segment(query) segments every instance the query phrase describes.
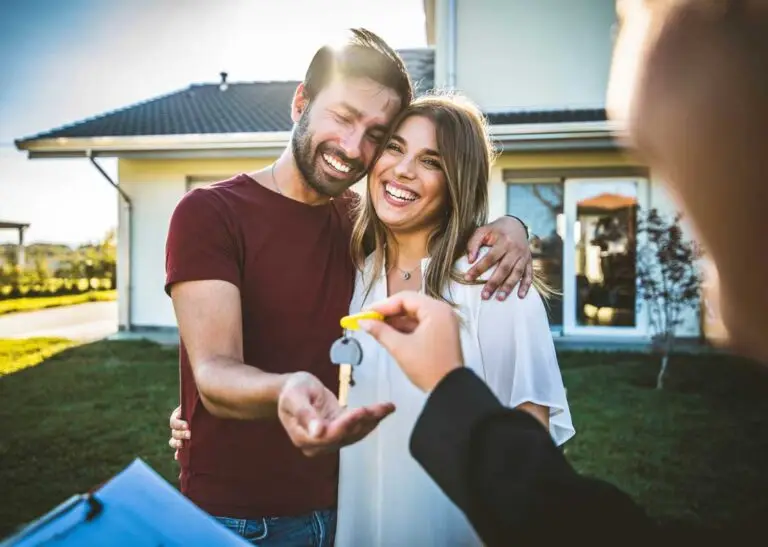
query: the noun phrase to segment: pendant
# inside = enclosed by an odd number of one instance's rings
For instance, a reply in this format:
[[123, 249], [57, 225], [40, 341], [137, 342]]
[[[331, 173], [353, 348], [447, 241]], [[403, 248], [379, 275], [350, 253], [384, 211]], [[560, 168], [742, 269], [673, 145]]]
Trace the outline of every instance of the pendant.
[[403, 272], [402, 275], [403, 279], [407, 281], [408, 280], [411, 278], [411, 274], [408, 272]]

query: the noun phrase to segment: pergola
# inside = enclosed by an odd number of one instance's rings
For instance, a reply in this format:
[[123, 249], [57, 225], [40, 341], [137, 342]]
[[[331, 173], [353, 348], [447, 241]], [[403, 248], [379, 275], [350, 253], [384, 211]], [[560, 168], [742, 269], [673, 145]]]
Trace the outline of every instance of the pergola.
[[18, 231], [17, 261], [18, 265], [24, 267], [25, 262], [24, 232], [31, 224], [4, 221], [0, 221], [0, 229], [14, 229]]

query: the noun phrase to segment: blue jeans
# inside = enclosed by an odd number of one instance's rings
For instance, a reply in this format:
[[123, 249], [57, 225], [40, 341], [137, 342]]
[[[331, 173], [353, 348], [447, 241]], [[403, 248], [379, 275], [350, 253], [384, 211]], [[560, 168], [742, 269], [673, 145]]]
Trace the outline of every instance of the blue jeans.
[[226, 527], [244, 538], [254, 545], [261, 547], [333, 547], [336, 528], [336, 510], [323, 510], [310, 513], [305, 515], [282, 517], [267, 517], [255, 519], [240, 519], [224, 517], [213, 517]]

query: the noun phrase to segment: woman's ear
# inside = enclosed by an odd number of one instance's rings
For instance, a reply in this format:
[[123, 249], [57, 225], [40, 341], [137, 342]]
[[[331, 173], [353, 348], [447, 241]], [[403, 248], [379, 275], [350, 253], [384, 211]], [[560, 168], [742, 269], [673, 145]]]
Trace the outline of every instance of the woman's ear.
[[297, 86], [292, 100], [291, 109], [291, 118], [294, 123], [298, 122], [301, 116], [308, 106], [309, 104], [309, 100], [306, 96], [306, 90], [303, 82]]

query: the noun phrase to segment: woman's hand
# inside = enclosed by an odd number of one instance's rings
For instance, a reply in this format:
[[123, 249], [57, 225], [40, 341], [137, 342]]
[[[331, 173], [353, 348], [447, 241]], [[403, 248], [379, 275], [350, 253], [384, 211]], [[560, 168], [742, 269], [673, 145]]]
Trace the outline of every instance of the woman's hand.
[[169, 446], [175, 450], [174, 459], [178, 460], [179, 451], [184, 445], [184, 441], [191, 439], [191, 432], [188, 423], [180, 418], [181, 408], [179, 405], [172, 413], [170, 417], [169, 423], [171, 430], [171, 437], [169, 440]]

